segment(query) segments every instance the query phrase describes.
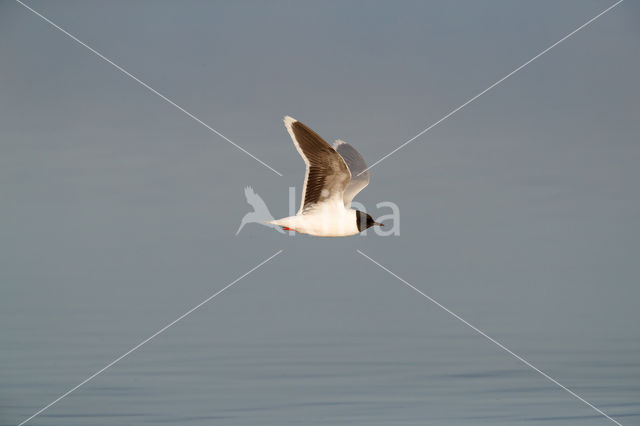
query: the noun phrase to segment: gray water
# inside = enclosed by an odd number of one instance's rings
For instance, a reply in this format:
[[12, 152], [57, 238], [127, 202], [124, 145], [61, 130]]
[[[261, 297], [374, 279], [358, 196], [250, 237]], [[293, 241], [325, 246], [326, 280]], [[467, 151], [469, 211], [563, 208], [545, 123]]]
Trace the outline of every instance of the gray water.
[[234, 236], [243, 215], [250, 210], [242, 189], [251, 184], [277, 218], [288, 215], [288, 187], [301, 187], [304, 167], [280, 121], [286, 113], [296, 117], [330, 140], [340, 137], [353, 144], [370, 164], [608, 6], [600, 1], [339, 3], [79, 2], [63, 1], [28, 3], [153, 86], [283, 173], [280, 177], [126, 77], [13, 1], [0, 3], [0, 425], [16, 425], [280, 249], [283, 253], [29, 422], [33, 425], [125, 425], [148, 424], [209, 425], [605, 425], [613, 423], [357, 253], [358, 248], [624, 425], [640, 424], [640, 301], [639, 100], [640, 51], [637, 4], [627, 1], [371, 170], [373, 182], [357, 198], [375, 218], [390, 212], [375, 203], [392, 200], [400, 209], [400, 236], [326, 239], [284, 235], [252, 223]]
[[[287, 424], [446, 424], [559, 424], [564, 425], [607, 424], [604, 418], [360, 256], [333, 250], [342, 243], [321, 241], [318, 247], [308, 248], [308, 255], [323, 260], [318, 266], [305, 259], [301, 268], [290, 263], [304, 258], [292, 251], [298, 243], [309, 244], [314, 240], [298, 238], [295, 244], [269, 263], [33, 420], [36, 425], [190, 424], [194, 425]], [[203, 274], [190, 282], [175, 280], [170, 287], [159, 281], [115, 280], [98, 275], [78, 286], [64, 284], [37, 286], [28, 297], [9, 293], [17, 303], [3, 307], [3, 424], [15, 424], [234, 278], [234, 273], [211, 265], [203, 257], [194, 261]], [[589, 313], [562, 313], [562, 304], [534, 296], [505, 298], [490, 284], [473, 296], [430, 283], [424, 270], [404, 276], [498, 340], [624, 424], [637, 424], [640, 414], [640, 378], [639, 343], [633, 328], [608, 331], [593, 326]], [[156, 273], [171, 275], [175, 264], [155, 264]], [[360, 270], [357, 280], [340, 278], [348, 268]], [[223, 259], [211, 259], [212, 265], [224, 264]], [[247, 270], [254, 262], [243, 258]]]

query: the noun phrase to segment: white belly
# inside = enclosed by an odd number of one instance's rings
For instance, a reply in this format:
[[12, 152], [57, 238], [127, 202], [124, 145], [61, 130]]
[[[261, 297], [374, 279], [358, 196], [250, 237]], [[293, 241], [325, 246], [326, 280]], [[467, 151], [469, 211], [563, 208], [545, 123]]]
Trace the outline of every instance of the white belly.
[[270, 223], [289, 228], [297, 232], [315, 236], [330, 237], [336, 237], [356, 235], [360, 232], [357, 227], [355, 210], [343, 208], [337, 209], [331, 209], [331, 211], [313, 211], [272, 221]]

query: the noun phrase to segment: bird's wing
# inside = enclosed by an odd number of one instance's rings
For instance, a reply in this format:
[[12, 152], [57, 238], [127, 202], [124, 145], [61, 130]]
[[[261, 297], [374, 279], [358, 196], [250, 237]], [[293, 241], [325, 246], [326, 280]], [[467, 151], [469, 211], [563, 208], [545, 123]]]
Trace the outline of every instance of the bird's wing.
[[344, 191], [351, 178], [350, 172], [343, 158], [326, 142], [312, 130], [292, 117], [286, 116], [283, 121], [298, 151], [306, 164], [306, 172], [301, 205], [298, 214], [311, 209], [323, 203], [333, 206], [343, 205], [343, 197]]
[[349, 208], [354, 197], [369, 184], [370, 178], [369, 171], [365, 162], [361, 155], [349, 144], [341, 140], [336, 140], [333, 145], [333, 147], [344, 160], [350, 171], [351, 175], [351, 179], [344, 192], [344, 206]]

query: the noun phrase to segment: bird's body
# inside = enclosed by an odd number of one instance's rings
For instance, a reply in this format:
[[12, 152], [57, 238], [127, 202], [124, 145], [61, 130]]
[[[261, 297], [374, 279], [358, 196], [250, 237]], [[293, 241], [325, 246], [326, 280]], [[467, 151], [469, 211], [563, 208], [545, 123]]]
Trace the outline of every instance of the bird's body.
[[269, 222], [270, 223], [281, 226], [286, 229], [293, 230], [297, 232], [316, 236], [331, 237], [347, 236], [356, 235], [362, 231], [358, 229], [356, 217], [357, 211], [350, 208], [346, 208], [342, 205], [328, 206], [324, 209], [320, 209], [287, 217]]
[[332, 147], [308, 127], [288, 115], [283, 121], [296, 147], [306, 164], [306, 172], [301, 205], [297, 215], [267, 222], [287, 229], [316, 236], [333, 237], [356, 235], [371, 226], [378, 225], [368, 214], [350, 208], [351, 203], [356, 194], [369, 184], [369, 174], [365, 162], [357, 151], [347, 143], [339, 140]]

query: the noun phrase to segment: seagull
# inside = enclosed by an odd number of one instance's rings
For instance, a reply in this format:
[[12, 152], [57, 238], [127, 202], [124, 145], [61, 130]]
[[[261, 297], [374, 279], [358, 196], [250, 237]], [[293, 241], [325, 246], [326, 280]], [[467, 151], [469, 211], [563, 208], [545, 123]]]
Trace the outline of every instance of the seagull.
[[337, 140], [332, 147], [310, 128], [290, 116], [285, 116], [284, 121], [285, 126], [306, 166], [306, 171], [300, 208], [296, 215], [266, 222], [281, 227], [286, 230], [322, 237], [339, 237], [356, 235], [372, 226], [383, 226], [366, 213], [358, 210], [351, 209], [351, 202], [356, 195], [368, 185], [370, 178], [368, 169], [362, 157], [352, 146], [341, 140]]

